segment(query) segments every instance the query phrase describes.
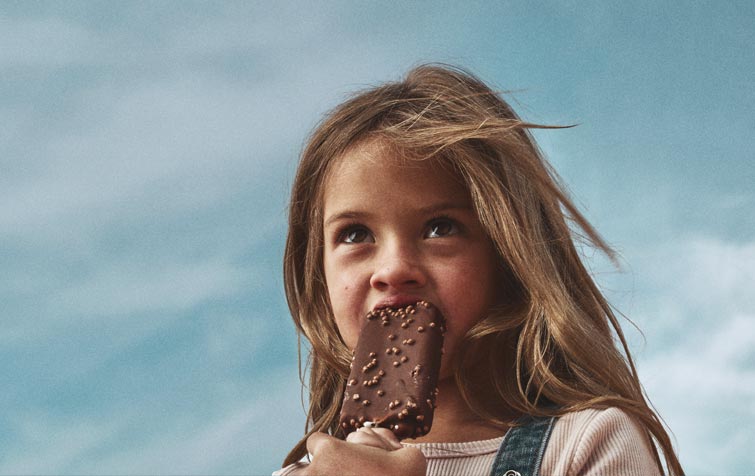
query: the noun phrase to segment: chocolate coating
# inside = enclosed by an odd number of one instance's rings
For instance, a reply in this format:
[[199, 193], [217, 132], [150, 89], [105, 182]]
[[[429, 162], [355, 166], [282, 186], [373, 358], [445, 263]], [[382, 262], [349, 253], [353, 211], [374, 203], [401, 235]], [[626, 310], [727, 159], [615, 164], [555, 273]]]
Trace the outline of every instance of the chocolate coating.
[[444, 319], [436, 307], [424, 301], [403, 308], [372, 311], [366, 316], [354, 354], [344, 396], [339, 423], [344, 436], [369, 422], [391, 430], [400, 439], [422, 436], [430, 431], [437, 394], [437, 386], [440, 369], [445, 323]]

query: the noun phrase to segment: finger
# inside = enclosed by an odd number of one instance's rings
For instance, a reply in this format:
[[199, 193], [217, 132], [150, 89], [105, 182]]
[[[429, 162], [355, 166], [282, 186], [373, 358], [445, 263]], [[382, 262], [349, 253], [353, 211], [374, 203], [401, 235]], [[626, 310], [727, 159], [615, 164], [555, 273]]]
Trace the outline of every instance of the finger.
[[372, 430], [378, 435], [387, 443], [389, 444], [392, 449], [401, 449], [402, 446], [399, 440], [392, 431], [385, 428], [379, 427], [374, 427]]
[[383, 449], [388, 451], [397, 449], [390, 442], [386, 440], [372, 429], [363, 427], [349, 434], [346, 439], [347, 442]]

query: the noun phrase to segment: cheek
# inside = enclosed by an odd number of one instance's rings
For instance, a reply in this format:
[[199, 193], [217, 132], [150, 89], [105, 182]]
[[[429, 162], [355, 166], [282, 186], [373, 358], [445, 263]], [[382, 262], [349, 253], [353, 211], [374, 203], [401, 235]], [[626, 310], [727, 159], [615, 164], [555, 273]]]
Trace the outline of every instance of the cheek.
[[354, 279], [356, 278], [339, 266], [334, 266], [329, 269], [326, 268], [326, 283], [331, 306], [336, 325], [345, 344], [352, 350], [356, 344], [359, 332], [358, 324], [359, 318], [359, 308], [358, 289]]
[[349, 307], [353, 305], [354, 297], [356, 290], [353, 278], [343, 273], [326, 275], [326, 284], [334, 313], [341, 314], [347, 311]]
[[464, 263], [455, 269], [452, 277], [445, 282], [444, 303], [450, 316], [448, 327], [450, 336], [449, 344], [454, 345], [478, 322], [485, 317], [494, 304], [496, 295], [495, 274], [490, 260], [482, 261], [476, 260], [471, 263]]
[[346, 345], [350, 350], [354, 349], [357, 343], [360, 329], [358, 320], [354, 318], [341, 316], [342, 317], [336, 317], [336, 325], [343, 340]]

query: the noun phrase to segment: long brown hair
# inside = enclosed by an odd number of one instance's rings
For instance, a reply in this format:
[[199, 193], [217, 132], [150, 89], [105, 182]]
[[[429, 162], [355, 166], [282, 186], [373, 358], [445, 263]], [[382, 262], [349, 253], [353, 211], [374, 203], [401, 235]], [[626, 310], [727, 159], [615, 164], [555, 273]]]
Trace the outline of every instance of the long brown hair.
[[[614, 259], [613, 251], [571, 202], [552, 167], [543, 157], [530, 133], [530, 129], [550, 127], [523, 122], [503, 99], [474, 76], [458, 68], [442, 65], [424, 65], [411, 70], [403, 81], [388, 83], [363, 91], [337, 107], [315, 128], [301, 157], [291, 195], [288, 235], [284, 261], [284, 279], [288, 304], [298, 330], [309, 342], [309, 409], [304, 438], [289, 453], [283, 465], [297, 461], [306, 454], [306, 437], [319, 430], [338, 435], [337, 422], [342, 393], [349, 370], [350, 353], [339, 334], [330, 309], [322, 261], [322, 188], [333, 163], [359, 142], [377, 140], [398, 150], [404, 157], [435, 160], [448, 166], [465, 182], [481, 223], [497, 249], [502, 270], [501, 293], [505, 293], [507, 306], [494, 309], [467, 333], [454, 362], [457, 386], [472, 411], [493, 424], [511, 424], [511, 414], [557, 415], [589, 408], [619, 407], [637, 420], [661, 450], [670, 474], [683, 474], [666, 430], [646, 399], [617, 316], [592, 279], [575, 248], [575, 238], [587, 243]], [[658, 451], [655, 459], [662, 470]]]

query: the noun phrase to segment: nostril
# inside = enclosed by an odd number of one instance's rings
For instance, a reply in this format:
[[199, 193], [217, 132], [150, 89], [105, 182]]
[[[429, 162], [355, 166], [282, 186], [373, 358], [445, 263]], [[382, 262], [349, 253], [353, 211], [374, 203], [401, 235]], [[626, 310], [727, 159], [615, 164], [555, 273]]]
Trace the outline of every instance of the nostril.
[[383, 289], [386, 287], [398, 288], [407, 287], [417, 287], [423, 285], [425, 280], [424, 273], [421, 267], [412, 262], [406, 261], [394, 262], [378, 269], [374, 272], [369, 283], [376, 289]]

